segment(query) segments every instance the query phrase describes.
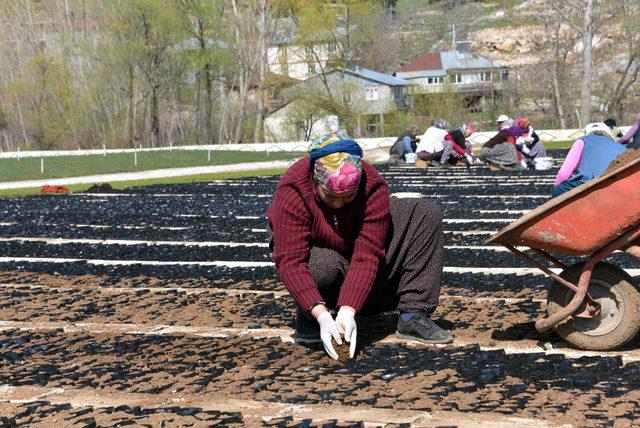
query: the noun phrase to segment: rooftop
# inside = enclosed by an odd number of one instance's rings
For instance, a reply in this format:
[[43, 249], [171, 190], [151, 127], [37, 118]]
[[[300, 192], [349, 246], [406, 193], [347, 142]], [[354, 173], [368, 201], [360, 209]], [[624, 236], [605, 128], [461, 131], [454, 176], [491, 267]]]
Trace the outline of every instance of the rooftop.
[[485, 57], [465, 52], [455, 51], [443, 51], [439, 52], [428, 52], [420, 56], [399, 68], [397, 73], [412, 73], [429, 71], [436, 72], [442, 72], [443, 75], [446, 70], [457, 69], [473, 69], [502, 68], [503, 66]]

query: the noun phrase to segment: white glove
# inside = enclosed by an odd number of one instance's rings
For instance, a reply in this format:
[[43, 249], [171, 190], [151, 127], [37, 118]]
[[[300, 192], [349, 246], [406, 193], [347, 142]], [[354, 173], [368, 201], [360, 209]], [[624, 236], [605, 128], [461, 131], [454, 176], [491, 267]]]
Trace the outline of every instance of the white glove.
[[338, 355], [332, 344], [332, 339], [336, 341], [340, 346], [342, 342], [336, 323], [329, 312], [326, 311], [317, 317], [317, 321], [320, 327], [320, 336], [325, 350], [330, 357], [336, 360], [338, 359]]
[[523, 153], [528, 154], [530, 153], [530, 149], [528, 148], [526, 144], [522, 146], [521, 150]]
[[534, 138], [530, 136], [524, 138], [524, 142], [528, 144], [528, 143], [532, 143], [534, 140]]
[[350, 358], [353, 358], [355, 354], [357, 338], [357, 328], [354, 316], [356, 311], [352, 308], [347, 306], [341, 306], [335, 319], [339, 333], [343, 334], [346, 342], [350, 344], [349, 354]]
[[524, 168], [528, 169], [528, 166], [525, 160], [523, 158], [520, 162], [521, 166]]
[[470, 165], [473, 164], [474, 161], [472, 156], [468, 154], [467, 153], [466, 158], [467, 160]]

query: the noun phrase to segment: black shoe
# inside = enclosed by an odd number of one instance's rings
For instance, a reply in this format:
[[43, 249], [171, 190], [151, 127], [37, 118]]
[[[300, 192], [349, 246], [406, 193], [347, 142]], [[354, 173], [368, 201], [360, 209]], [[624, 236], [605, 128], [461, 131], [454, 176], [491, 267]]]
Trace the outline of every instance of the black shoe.
[[301, 310], [299, 307], [296, 307], [296, 317], [295, 332], [293, 336], [294, 340], [299, 343], [307, 343], [320, 342], [320, 328], [318, 322], [309, 315]]
[[451, 166], [450, 164], [446, 163], [442, 163], [438, 161], [434, 160], [433, 159], [430, 163], [431, 166], [438, 168], [450, 168]]
[[416, 313], [409, 321], [403, 321], [401, 316], [398, 322], [397, 329], [397, 336], [399, 339], [414, 340], [429, 344], [444, 344], [453, 342], [453, 337], [451, 332], [443, 329], [433, 322], [427, 314], [423, 313]]

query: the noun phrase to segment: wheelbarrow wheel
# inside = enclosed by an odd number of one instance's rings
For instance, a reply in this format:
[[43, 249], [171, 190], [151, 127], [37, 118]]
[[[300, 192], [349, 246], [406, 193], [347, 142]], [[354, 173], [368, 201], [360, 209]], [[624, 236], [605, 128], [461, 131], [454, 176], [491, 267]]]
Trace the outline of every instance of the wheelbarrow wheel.
[[[640, 293], [632, 284], [631, 278], [625, 271], [610, 263], [600, 262], [595, 267], [592, 273], [588, 291], [591, 298], [601, 305], [600, 317], [592, 318], [582, 318], [575, 316], [584, 310], [585, 304], [581, 305], [573, 316], [555, 326], [555, 330], [566, 342], [581, 349], [602, 351], [617, 349], [635, 337], [640, 329]], [[575, 292], [554, 280], [548, 299], [548, 312], [551, 316], [562, 308], [567, 306]], [[579, 263], [571, 266], [562, 272], [561, 277], [575, 284], [578, 282], [584, 263]]]

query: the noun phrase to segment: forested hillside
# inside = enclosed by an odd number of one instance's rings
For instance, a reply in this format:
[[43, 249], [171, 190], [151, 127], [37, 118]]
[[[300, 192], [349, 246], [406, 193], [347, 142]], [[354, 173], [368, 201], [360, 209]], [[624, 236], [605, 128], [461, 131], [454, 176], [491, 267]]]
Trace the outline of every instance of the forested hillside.
[[[261, 142], [264, 138], [263, 121], [271, 111], [267, 98], [279, 90], [269, 78], [267, 49], [277, 43], [285, 27], [291, 43], [308, 46], [319, 40], [335, 41], [334, 67], [356, 65], [391, 75], [399, 66], [428, 51], [452, 49], [456, 40], [470, 39], [474, 53], [484, 55], [510, 67], [509, 88], [492, 101], [494, 111], [532, 115], [539, 127], [574, 127], [612, 115], [628, 123], [640, 108], [636, 81], [639, 73], [640, 32], [636, 31], [640, 16], [637, 0], [598, 2], [591, 0], [466, 1], [383, 0], [112, 0], [104, 2], [81, 0], [0, 0], [0, 146], [1, 150], [148, 146], [218, 143]], [[426, 116], [438, 106], [415, 103], [395, 113], [388, 121], [400, 125]], [[333, 95], [314, 101], [349, 124], [354, 115], [342, 97]], [[463, 102], [437, 102], [454, 107], [438, 113], [456, 119], [466, 114]], [[494, 115], [491, 111], [474, 117], [481, 123]]]

